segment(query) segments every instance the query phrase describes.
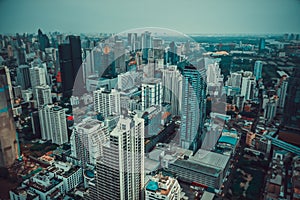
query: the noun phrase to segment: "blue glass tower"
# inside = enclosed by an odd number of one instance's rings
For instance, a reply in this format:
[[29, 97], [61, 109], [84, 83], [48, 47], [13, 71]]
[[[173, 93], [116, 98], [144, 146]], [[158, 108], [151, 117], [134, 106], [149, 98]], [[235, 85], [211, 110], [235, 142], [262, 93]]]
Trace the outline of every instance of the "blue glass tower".
[[203, 75], [200, 70], [193, 66], [188, 65], [183, 67], [179, 67], [183, 77], [182, 90], [182, 108], [181, 117], [180, 140], [180, 146], [183, 148], [189, 149], [195, 152], [201, 145], [204, 138], [203, 129], [204, 122], [206, 113], [205, 112], [206, 87], [206, 86], [204, 73]]

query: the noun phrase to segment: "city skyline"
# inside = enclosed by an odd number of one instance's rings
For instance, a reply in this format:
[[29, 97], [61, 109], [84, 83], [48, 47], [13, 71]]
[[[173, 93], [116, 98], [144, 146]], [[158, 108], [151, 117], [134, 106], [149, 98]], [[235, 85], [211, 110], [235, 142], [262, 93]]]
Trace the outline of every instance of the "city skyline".
[[296, 20], [300, 9], [300, 1], [297, 0], [285, 1], [283, 5], [281, 0], [253, 1], [242, 1], [232, 0], [224, 2], [219, 0], [213, 1], [199, 1], [193, 0], [187, 1], [168, 1], [162, 2], [157, 0], [151, 1], [142, 1], [134, 0], [130, 2], [109, 2], [91, 1], [87, 3], [79, 1], [41, 1], [30, 0], [25, 2], [17, 0], [10, 1], [4, 0], [0, 2], [0, 16], [1, 20], [0, 33], [21, 33], [25, 32], [34, 33], [41, 27], [45, 32], [56, 31], [75, 33], [89, 33], [106, 32], [117, 33], [126, 30], [141, 27], [162, 27], [171, 29], [188, 34], [269, 34], [300, 33], [300, 21]]

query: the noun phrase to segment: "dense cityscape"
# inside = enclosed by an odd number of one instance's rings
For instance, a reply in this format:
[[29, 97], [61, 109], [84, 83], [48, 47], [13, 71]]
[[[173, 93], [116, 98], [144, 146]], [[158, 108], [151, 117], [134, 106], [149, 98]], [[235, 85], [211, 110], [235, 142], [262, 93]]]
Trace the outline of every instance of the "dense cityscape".
[[300, 39], [299, 34], [215, 36], [193, 35], [188, 36], [165, 29], [150, 28], [133, 30], [119, 34], [89, 34], [69, 35], [57, 32], [43, 33], [41, 29], [31, 34], [0, 35], [1, 85], [1, 122], [1, 181], [1, 199], [183, 199], [300, 199], [300, 150], [299, 146], [300, 120]]

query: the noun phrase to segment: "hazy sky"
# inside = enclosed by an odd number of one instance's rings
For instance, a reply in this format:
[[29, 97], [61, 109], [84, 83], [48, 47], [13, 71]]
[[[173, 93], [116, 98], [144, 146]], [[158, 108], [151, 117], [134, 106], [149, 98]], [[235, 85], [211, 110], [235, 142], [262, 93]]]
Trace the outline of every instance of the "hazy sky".
[[173, 29], [187, 34], [196, 33], [204, 34], [209, 33], [217, 34], [240, 33], [300, 33], [300, 0], [180, 0], [76, 0], [0, 0], [0, 33], [35, 32], [40, 28], [45, 32], [53, 31], [70, 32], [116, 32], [116, 33], [133, 28], [146, 27], [161, 27]]

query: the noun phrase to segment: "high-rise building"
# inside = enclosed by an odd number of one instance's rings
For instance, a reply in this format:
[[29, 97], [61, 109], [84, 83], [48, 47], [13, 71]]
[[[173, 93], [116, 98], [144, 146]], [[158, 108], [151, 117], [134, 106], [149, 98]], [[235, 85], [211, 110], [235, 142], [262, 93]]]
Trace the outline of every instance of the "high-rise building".
[[260, 53], [264, 51], [263, 50], [265, 49], [265, 39], [264, 38], [260, 38], [259, 45], [259, 51]]
[[274, 97], [268, 100], [270, 101], [267, 101], [264, 109], [264, 116], [267, 122], [271, 122], [274, 118], [276, 116], [278, 101], [278, 97]]
[[46, 48], [50, 47], [50, 44], [49, 39], [45, 33], [44, 35], [40, 29], [38, 31], [38, 37], [39, 47], [41, 51], [45, 51], [45, 47]]
[[257, 81], [258, 80], [261, 78], [262, 78], [262, 71], [263, 65], [262, 61], [256, 61], [254, 67], [254, 71], [253, 73]]
[[180, 200], [181, 198], [181, 189], [179, 184], [177, 180], [176, 179], [169, 176], [164, 176], [161, 174], [155, 174], [157, 175], [153, 176], [145, 186], [145, 199], [148, 200], [175, 200]]
[[115, 42], [114, 51], [114, 58], [116, 70], [118, 74], [126, 72], [125, 54], [125, 49], [123, 40], [118, 40]]
[[282, 82], [279, 88], [278, 89], [277, 94], [279, 97], [279, 108], [284, 108], [285, 103], [286, 99], [288, 85], [288, 81], [286, 80], [282, 81]]
[[25, 90], [31, 87], [30, 75], [30, 71], [28, 70], [31, 68], [27, 65], [20, 65], [17, 69], [17, 80], [19, 84], [20, 86], [21, 84], [22, 89]]
[[194, 66], [186, 65], [178, 68], [181, 72], [183, 77], [182, 84], [182, 99], [180, 136], [180, 144], [182, 148], [189, 149], [195, 152], [201, 145], [203, 140], [205, 136], [202, 131], [206, 114], [205, 111], [206, 87], [205, 79], [206, 80], [205, 74], [199, 72], [202, 72]]
[[139, 199], [143, 199], [144, 175], [144, 120], [135, 116], [132, 118], [121, 116], [117, 126], [110, 134], [110, 141], [103, 146], [103, 157], [97, 162], [95, 182], [90, 182], [90, 199], [108, 199], [112, 200]]
[[241, 88], [241, 96], [244, 96], [244, 100], [246, 100], [253, 99], [255, 96], [255, 88], [256, 84], [255, 77], [252, 76], [252, 72], [247, 71], [243, 73]]
[[74, 137], [75, 141], [74, 146], [71, 146], [72, 154], [80, 160], [81, 162], [82, 167], [84, 167], [88, 164], [96, 165], [96, 161], [103, 153], [102, 148], [103, 144], [107, 142], [109, 138], [109, 133], [103, 122], [100, 122], [99, 120], [87, 118], [88, 119], [85, 119], [74, 127], [72, 137]]
[[93, 92], [94, 104], [94, 111], [100, 114], [104, 118], [110, 115], [117, 115], [121, 113], [120, 100], [120, 94], [117, 90], [113, 89], [110, 91], [108, 91], [104, 88], [100, 88], [100, 89]]
[[67, 127], [65, 110], [62, 107], [48, 104], [50, 105], [46, 105], [39, 109], [39, 118], [41, 125], [41, 131], [42, 139], [47, 140], [52, 140], [52, 144], [53, 143], [60, 145], [65, 143], [68, 142], [68, 138]]
[[171, 105], [172, 114], [175, 115], [180, 115], [181, 111], [182, 99], [182, 77], [181, 73], [177, 70], [177, 66], [176, 65], [172, 65], [162, 71], [163, 73], [162, 77], [163, 95], [163, 102], [166, 103], [170, 103]]
[[33, 88], [37, 87], [35, 86], [46, 85], [46, 76], [45, 69], [43, 68], [37, 67], [33, 67], [29, 69], [30, 76], [30, 80], [32, 88]]
[[[75, 81], [76, 79], [76, 84], [78, 87], [76, 88], [76, 92], [81, 93], [83, 88], [83, 72], [81, 68], [82, 60], [81, 48], [80, 37], [78, 36], [71, 36], [73, 35], [69, 36], [68, 35], [69, 43], [61, 44], [59, 46], [59, 54], [60, 66], [62, 82], [62, 92], [64, 97], [69, 98], [72, 96], [72, 92]], [[73, 95], [77, 95], [79, 94], [75, 94]]]
[[151, 33], [147, 31], [145, 31], [145, 32], [141, 34], [141, 42], [142, 46], [141, 47], [142, 51], [142, 55], [143, 59], [147, 59], [148, 55], [148, 50], [152, 47], [151, 43], [152, 45], [151, 38]]
[[52, 104], [52, 101], [51, 90], [50, 86], [46, 85], [39, 85], [41, 86], [36, 86], [34, 92], [35, 90], [35, 95], [34, 95], [37, 101], [37, 103], [38, 107], [49, 104]]
[[295, 68], [294, 72], [289, 78], [288, 85], [287, 94], [284, 111], [284, 125], [287, 127], [295, 128], [296, 129], [300, 129], [300, 86], [299, 88], [300, 82], [300, 69], [296, 68]]
[[7, 67], [2, 66], [1, 68], [0, 66], [0, 167], [8, 167], [13, 164], [18, 155], [18, 147], [17, 143], [16, 132], [13, 116], [12, 117], [11, 102], [8, 82], [9, 76], [9, 71]]
[[162, 88], [162, 84], [161, 79], [151, 78], [147, 78], [142, 81], [142, 110], [144, 110], [150, 107], [151, 106], [156, 105], [160, 106], [162, 102], [162, 95], [163, 91]]

